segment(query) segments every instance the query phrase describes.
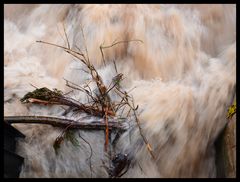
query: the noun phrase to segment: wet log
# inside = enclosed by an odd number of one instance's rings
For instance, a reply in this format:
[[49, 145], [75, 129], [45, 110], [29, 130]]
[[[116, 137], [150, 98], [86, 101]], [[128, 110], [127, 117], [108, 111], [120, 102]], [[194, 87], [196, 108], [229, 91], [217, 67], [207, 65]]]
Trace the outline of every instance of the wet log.
[[[88, 122], [79, 121], [65, 118], [54, 117], [46, 116], [5, 116], [4, 119], [5, 122], [9, 124], [13, 124], [20, 123], [25, 124], [46, 124], [51, 125], [55, 127], [60, 127], [64, 128], [68, 127], [68, 129], [75, 129], [94, 130], [105, 130], [106, 126], [106, 124], [103, 120]], [[126, 125], [123, 123], [109, 120], [108, 125], [109, 130], [120, 130], [124, 131], [126, 129]]]

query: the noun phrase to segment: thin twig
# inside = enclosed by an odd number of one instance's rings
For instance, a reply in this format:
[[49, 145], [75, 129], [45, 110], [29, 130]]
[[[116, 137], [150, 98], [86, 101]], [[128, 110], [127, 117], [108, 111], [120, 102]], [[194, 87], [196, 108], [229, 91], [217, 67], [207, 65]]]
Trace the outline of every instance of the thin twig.
[[67, 41], [68, 49], [70, 49], [70, 45], [69, 42], [65, 28], [64, 23], [63, 24], [64, 34]]
[[85, 38], [83, 28], [81, 24], [80, 26], [83, 39], [83, 42], [87, 56], [87, 60], [89, 65], [90, 63], [89, 56], [88, 55], [88, 51], [86, 43], [86, 39]]
[[116, 64], [115, 60], [113, 60], [114, 68], [115, 68], [115, 72], [118, 73]]
[[60, 31], [57, 25], [56, 28], [57, 26], [57, 30], [61, 37], [64, 42], [65, 44], [66, 42], [63, 37], [63, 36]]
[[108, 141], [109, 137], [109, 133], [108, 120], [108, 107], [106, 107], [105, 112], [104, 118], [106, 127], [105, 130], [105, 151], [107, 151], [107, 147], [109, 142]]
[[88, 159], [89, 161], [89, 165], [91, 173], [91, 179], [92, 177], [92, 167], [91, 160], [93, 152], [92, 148], [89, 142], [80, 135], [80, 133], [78, 133], [79, 137], [86, 143], [89, 145], [90, 149], [90, 155]]
[[104, 64], [104, 66], [106, 66], [105, 59], [103, 52], [102, 44], [101, 46], [100, 44], [100, 49], [102, 57], [102, 60]]
[[142, 40], [134, 39], [132, 40], [128, 40], [120, 41], [110, 44], [112, 45], [106, 46], [101, 46], [102, 49], [110, 48], [118, 44], [125, 43], [133, 42], [134, 41], [138, 41], [142, 43], [144, 42]]
[[[105, 66], [106, 66], [105, 59], [103, 52], [103, 48], [104, 49], [110, 48], [118, 44], [125, 43], [133, 42], [134, 41], [138, 41], [142, 43], [144, 42], [141, 40], [135, 39], [137, 40], [127, 40], [115, 42], [117, 40], [113, 40], [115, 41], [110, 45], [108, 46], [104, 46], [100, 45], [100, 50], [102, 55], [102, 59]], [[117, 74], [118, 73], [117, 70], [115, 63], [114, 61], [115, 70]]]
[[37, 89], [39, 88], [30, 83], [30, 85], [36, 89]]
[[78, 55], [82, 56], [84, 55], [78, 52], [63, 46], [61, 46], [56, 44], [43, 41], [40, 40], [35, 42], [40, 43], [41, 43], [50, 45], [64, 49], [65, 51], [69, 51]]
[[147, 148], [153, 159], [155, 159], [155, 154], [154, 156], [152, 148], [151, 146], [146, 138], [143, 134], [142, 129], [140, 125], [140, 123], [136, 113], [136, 110], [138, 106], [135, 108], [133, 100], [133, 97], [132, 99], [132, 104], [131, 106], [128, 102], [129, 107], [132, 109], [137, 125], [139, 129], [140, 135], [142, 136], [143, 140], [147, 147]]
[[[99, 101], [97, 100], [96, 99], [91, 93], [92, 93], [91, 90], [89, 91], [84, 88], [83, 88], [76, 84], [68, 80], [64, 79], [66, 82], [66, 86], [67, 86], [73, 89], [78, 90], [85, 93], [90, 97], [91, 97], [91, 99], [95, 102]], [[70, 83], [74, 85], [76, 86], [74, 86], [70, 85], [67, 83]], [[88, 88], [90, 88], [89, 86]]]

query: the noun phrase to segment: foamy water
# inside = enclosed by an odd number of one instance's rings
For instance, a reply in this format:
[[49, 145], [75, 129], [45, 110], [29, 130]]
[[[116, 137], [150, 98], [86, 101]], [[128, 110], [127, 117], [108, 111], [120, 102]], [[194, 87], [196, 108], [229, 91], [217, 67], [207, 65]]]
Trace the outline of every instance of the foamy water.
[[[138, 112], [143, 131], [152, 146], [156, 159], [153, 160], [149, 154], [136, 126], [124, 133], [117, 144], [117, 151], [128, 154], [133, 158], [128, 172], [122, 177], [216, 177], [214, 141], [226, 124], [226, 114], [235, 94], [236, 76], [236, 5], [4, 5], [4, 115], [42, 115], [61, 116], [64, 111], [61, 107], [53, 106], [44, 107], [33, 105], [22, 105], [19, 100], [24, 94], [34, 89], [30, 84], [39, 87], [57, 88], [66, 92], [70, 90], [65, 85], [64, 77], [80, 85], [90, 78], [82, 69], [83, 65], [62, 50], [55, 47], [36, 43], [36, 39], [67, 46], [63, 28], [64, 23], [71, 47], [77, 46], [84, 51], [84, 40], [86, 43], [89, 57], [91, 62], [95, 65], [105, 84], [110, 84], [112, 79], [116, 74], [112, 60], [115, 60], [119, 74], [123, 73], [125, 78], [122, 82], [123, 89], [128, 90], [137, 87], [130, 92], [139, 108]], [[18, 142], [17, 153], [26, 158], [19, 177], [91, 177], [88, 160], [90, 153], [89, 146], [78, 136], [80, 147], [73, 147], [70, 142], [65, 142], [61, 147], [59, 155], [56, 155], [52, 146], [55, 139], [60, 133], [61, 129], [49, 126], [14, 124], [27, 137]], [[92, 177], [109, 177], [106, 171], [102, 166], [102, 161], [108, 162], [104, 149], [104, 131], [95, 132], [77, 131], [76, 136], [80, 133], [91, 145], [93, 149], [92, 164]], [[117, 45], [103, 51], [107, 64], [103, 64], [99, 45], [110, 45], [116, 40], [132, 40], [138, 39], [144, 42], [132, 42]], [[87, 100], [82, 93], [75, 92], [70, 96], [83, 102]], [[117, 99], [116, 95], [111, 94], [112, 99]], [[77, 117], [70, 113], [67, 117]], [[81, 32], [83, 26], [84, 39]], [[90, 87], [95, 88], [94, 84]]]

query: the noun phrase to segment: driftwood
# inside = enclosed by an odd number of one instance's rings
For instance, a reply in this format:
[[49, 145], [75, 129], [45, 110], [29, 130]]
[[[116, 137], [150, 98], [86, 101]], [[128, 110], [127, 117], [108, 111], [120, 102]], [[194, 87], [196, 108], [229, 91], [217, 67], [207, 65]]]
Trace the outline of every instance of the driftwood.
[[[105, 130], [106, 126], [105, 122], [100, 120], [99, 121], [87, 122], [78, 122], [77, 120], [73, 120], [69, 119], [55, 117], [43, 116], [5, 116], [3, 120], [9, 124], [23, 123], [22, 124], [26, 123], [31, 124], [46, 124], [51, 125], [55, 127], [64, 127], [62, 128], [68, 127], [68, 129], [74, 129], [93, 130]], [[127, 129], [126, 128], [123, 123], [118, 122], [114, 121], [110, 121], [109, 120], [108, 125], [109, 130], [119, 130], [124, 131]]]

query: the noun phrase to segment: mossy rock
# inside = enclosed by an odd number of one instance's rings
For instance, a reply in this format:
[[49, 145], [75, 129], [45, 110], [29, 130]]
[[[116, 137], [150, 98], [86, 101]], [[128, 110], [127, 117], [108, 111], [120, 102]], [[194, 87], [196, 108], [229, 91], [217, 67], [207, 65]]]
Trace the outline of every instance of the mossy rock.
[[[236, 113], [235, 115], [236, 110], [235, 108], [235, 112], [230, 116], [232, 117], [228, 117], [228, 124], [218, 138], [215, 144], [216, 150], [216, 161], [217, 173], [217, 177], [222, 178], [235, 178], [236, 176]], [[236, 108], [233, 104], [230, 108], [233, 106]]]

